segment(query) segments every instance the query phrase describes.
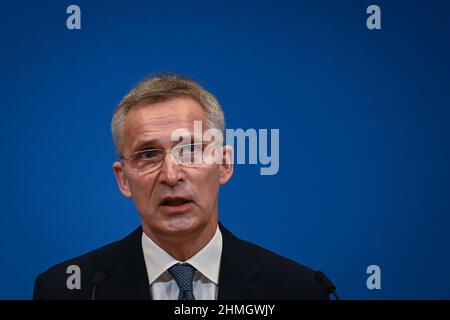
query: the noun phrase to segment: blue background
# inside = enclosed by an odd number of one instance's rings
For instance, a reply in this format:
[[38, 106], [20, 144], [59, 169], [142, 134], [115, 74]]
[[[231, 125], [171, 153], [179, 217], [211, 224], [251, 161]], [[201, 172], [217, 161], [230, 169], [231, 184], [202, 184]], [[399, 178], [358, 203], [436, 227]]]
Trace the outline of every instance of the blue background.
[[[450, 1], [333, 1], [188, 1], [171, 2], [145, 1], [77, 1], [1, 2], [1, 130], [0, 299], [29, 299], [36, 274], [53, 265], [123, 237], [140, 223], [132, 202], [122, 197], [116, 185], [111, 165], [115, 158], [109, 127], [112, 113], [123, 95], [142, 78], [151, 73], [169, 71], [189, 76], [197, 80], [216, 95], [224, 108], [229, 128], [280, 128], [280, 172], [274, 176], [260, 176], [258, 164], [236, 166], [234, 178], [221, 190], [219, 215], [223, 223], [237, 235], [328, 274], [336, 284], [342, 297], [349, 299], [373, 299], [450, 298], [450, 237], [448, 233], [450, 224]], [[66, 9], [71, 3], [81, 6], [82, 30], [72, 32], [66, 28]], [[369, 31], [366, 27], [366, 7], [377, 3], [381, 8], [382, 30]], [[371, 263], [381, 266], [381, 290], [368, 290], [366, 269]]]

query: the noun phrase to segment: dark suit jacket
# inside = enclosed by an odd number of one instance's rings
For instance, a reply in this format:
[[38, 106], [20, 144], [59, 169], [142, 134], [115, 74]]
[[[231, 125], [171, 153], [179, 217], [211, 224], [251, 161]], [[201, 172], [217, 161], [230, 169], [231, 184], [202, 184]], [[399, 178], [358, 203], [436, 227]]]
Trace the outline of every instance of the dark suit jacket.
[[[91, 283], [97, 271], [104, 270], [108, 277], [102, 282], [95, 295], [96, 299], [151, 299], [151, 293], [141, 244], [142, 228], [140, 227], [123, 239], [74, 259], [59, 264], [40, 274], [36, 279], [33, 299], [90, 299], [92, 287]], [[293, 261], [250, 243], [239, 239], [220, 225], [223, 238], [223, 247], [219, 279], [218, 300], [263, 299], [328, 299], [328, 294], [314, 278], [314, 271]], [[81, 289], [68, 289], [66, 284], [67, 278], [71, 275], [65, 272], [70, 265], [76, 265], [80, 267], [81, 273]]]

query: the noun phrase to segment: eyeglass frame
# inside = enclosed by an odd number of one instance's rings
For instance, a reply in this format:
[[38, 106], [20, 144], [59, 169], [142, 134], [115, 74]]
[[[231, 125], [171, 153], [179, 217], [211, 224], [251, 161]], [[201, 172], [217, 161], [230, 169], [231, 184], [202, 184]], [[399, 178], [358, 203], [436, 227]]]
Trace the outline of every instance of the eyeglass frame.
[[[179, 145], [173, 146], [175, 147], [169, 149], [155, 148], [150, 148], [137, 151], [131, 153], [127, 156], [122, 155], [120, 156], [121, 160], [133, 161], [137, 158], [131, 158], [131, 156], [140, 154], [145, 152], [154, 151], [160, 151], [161, 158], [155, 168], [149, 169], [147, 173], [151, 173], [161, 168], [165, 160], [167, 154], [171, 154], [171, 161], [177, 165], [189, 167], [199, 167], [203, 165], [203, 154], [205, 150], [203, 146], [213, 145], [216, 143], [214, 142], [207, 143], [203, 142], [198, 143], [190, 143]], [[183, 163], [179, 158], [174, 156], [173, 151], [184, 147], [191, 146], [195, 145], [202, 145], [202, 158], [201, 163], [194, 163], [188, 162], [190, 163]], [[147, 171], [144, 169], [132, 168], [138, 171]]]

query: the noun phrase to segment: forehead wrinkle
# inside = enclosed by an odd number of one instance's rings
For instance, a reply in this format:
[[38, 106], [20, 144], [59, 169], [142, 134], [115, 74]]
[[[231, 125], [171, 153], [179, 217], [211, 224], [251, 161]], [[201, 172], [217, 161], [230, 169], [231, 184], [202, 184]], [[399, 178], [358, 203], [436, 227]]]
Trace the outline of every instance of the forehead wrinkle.
[[152, 140], [158, 140], [161, 142], [170, 141], [172, 132], [177, 129], [186, 129], [193, 135], [194, 121], [202, 121], [202, 127], [203, 131], [209, 128], [209, 124], [206, 120], [206, 116], [199, 104], [189, 99], [175, 99], [165, 102], [139, 106], [135, 109], [131, 110], [126, 120], [124, 128], [125, 142], [125, 148], [132, 145], [135, 149], [137, 141], [143, 141], [145, 136], [145, 141]]
[[[165, 142], [171, 142], [171, 135], [174, 130], [179, 129], [185, 129], [190, 132], [190, 137], [193, 137], [194, 120], [182, 119], [174, 117], [174, 121], [170, 121], [167, 117], [152, 117], [152, 119], [136, 127], [129, 128], [127, 136], [129, 137], [132, 150], [151, 141], [155, 143], [162, 144]], [[203, 130], [207, 129], [203, 124]], [[175, 141], [176, 144], [179, 141]]]
[[129, 129], [128, 132], [131, 136], [136, 136], [157, 134], [159, 136], [166, 134], [170, 136], [173, 131], [177, 129], [185, 129], [193, 133], [194, 124], [193, 120], [183, 120], [177, 119], [176, 121], [170, 122], [165, 121], [165, 119], [161, 121], [158, 120], [154, 121], [149, 121], [133, 128], [134, 130]]

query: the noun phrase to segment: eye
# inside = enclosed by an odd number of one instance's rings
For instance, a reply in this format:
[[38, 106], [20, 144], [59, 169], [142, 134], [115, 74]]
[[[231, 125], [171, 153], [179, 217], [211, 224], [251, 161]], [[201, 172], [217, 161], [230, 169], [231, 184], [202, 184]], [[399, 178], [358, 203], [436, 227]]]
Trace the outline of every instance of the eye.
[[200, 144], [187, 144], [179, 147], [178, 153], [181, 157], [184, 154], [188, 155], [197, 153], [202, 151], [202, 145]]
[[189, 145], [190, 152], [193, 153], [197, 152], [202, 151], [202, 145], [197, 143], [198, 144], [193, 144]]
[[154, 160], [158, 158], [161, 153], [161, 150], [155, 149], [151, 149], [147, 150], [144, 150], [140, 152], [139, 151], [138, 157], [139, 159], [144, 160]]

